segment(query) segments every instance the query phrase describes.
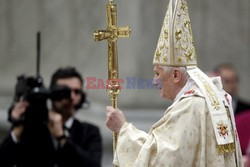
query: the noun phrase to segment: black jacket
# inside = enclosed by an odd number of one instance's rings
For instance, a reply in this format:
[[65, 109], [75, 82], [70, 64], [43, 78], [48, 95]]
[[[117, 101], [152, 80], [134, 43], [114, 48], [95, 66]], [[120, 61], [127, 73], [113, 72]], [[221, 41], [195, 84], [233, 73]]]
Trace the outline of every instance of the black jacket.
[[236, 105], [235, 114], [238, 114], [244, 111], [249, 110], [250, 110], [250, 104], [249, 104], [246, 102], [240, 99], [236, 101]]
[[16, 167], [53, 167], [56, 165], [59, 167], [101, 167], [102, 145], [101, 136], [98, 128], [92, 124], [86, 123], [81, 123], [75, 119], [71, 128], [68, 130], [70, 135], [69, 138], [63, 146], [56, 149], [53, 143], [52, 138], [48, 130], [47, 126], [40, 127], [39, 129], [33, 130], [33, 132], [29, 131], [24, 131], [21, 139], [19, 143], [17, 144], [13, 141], [10, 134], [6, 138], [2, 143], [0, 147], [0, 167], [12, 167], [16, 164]]

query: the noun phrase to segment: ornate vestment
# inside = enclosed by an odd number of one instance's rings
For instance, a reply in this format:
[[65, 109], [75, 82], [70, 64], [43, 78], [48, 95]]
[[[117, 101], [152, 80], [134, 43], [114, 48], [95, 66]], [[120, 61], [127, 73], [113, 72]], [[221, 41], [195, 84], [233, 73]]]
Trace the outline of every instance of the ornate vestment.
[[[181, 166], [190, 167], [237, 167], [235, 166], [243, 167], [240, 147], [235, 126], [227, 127], [218, 127], [218, 132], [221, 136], [226, 135], [228, 128], [233, 128], [235, 139], [234, 143], [236, 151], [222, 154], [219, 154], [214, 130], [209, 110], [204, 95], [195, 83], [191, 88], [186, 91], [177, 99], [174, 102], [165, 112], [164, 116], [159, 121], [154, 124], [148, 133], [139, 130], [130, 123], [124, 123], [119, 133], [118, 138], [117, 147], [114, 160], [114, 164], [120, 167], [183, 167]], [[222, 88], [220, 81], [216, 80], [218, 89]], [[234, 124], [234, 118], [231, 113], [231, 120]], [[231, 105], [229, 100], [225, 105]]]

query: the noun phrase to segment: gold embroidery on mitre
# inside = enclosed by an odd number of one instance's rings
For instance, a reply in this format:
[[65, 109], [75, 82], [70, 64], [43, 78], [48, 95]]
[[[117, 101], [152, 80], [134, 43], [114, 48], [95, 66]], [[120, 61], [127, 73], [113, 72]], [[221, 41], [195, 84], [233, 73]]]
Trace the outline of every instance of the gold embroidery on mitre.
[[168, 40], [169, 36], [169, 34], [167, 30], [164, 31], [164, 36], [165, 40]]
[[[197, 65], [196, 55], [190, 20], [188, 12], [188, 8], [186, 0], [170, 0], [164, 20], [160, 35], [154, 56], [153, 64], [158, 64], [170, 66], [188, 66], [192, 65], [193, 66]], [[164, 47], [161, 45], [164, 44]], [[175, 3], [172, 2], [175, 1]]]
[[167, 56], [164, 56], [163, 59], [164, 62], [167, 62], [168, 60]]
[[161, 47], [160, 45], [160, 50], [163, 50], [161, 49], [165, 48], [164, 43]]
[[196, 59], [195, 50], [193, 43], [193, 39], [191, 25], [190, 19], [188, 13], [188, 8], [187, 3], [185, 0], [181, 0], [180, 10], [179, 11], [177, 7], [177, 14], [178, 18], [176, 20], [175, 29], [177, 30], [175, 36], [176, 34], [176, 39], [175, 44], [180, 46], [176, 47], [177, 48], [178, 48], [176, 52], [178, 56], [179, 55], [182, 55], [186, 57], [186, 64], [191, 64], [196, 63]]
[[153, 64], [162, 64], [164, 62], [165, 64], [168, 60], [168, 56], [167, 58], [168, 53], [169, 43], [169, 29], [165, 27], [168, 27], [169, 21], [169, 14], [166, 14], [163, 24], [163, 25], [160, 36], [158, 42], [156, 51], [155, 51]]
[[182, 31], [180, 30], [176, 30], [175, 35], [175, 37], [177, 41], [181, 39], [182, 37]]
[[185, 51], [185, 55], [187, 62], [192, 61], [195, 59], [194, 52], [194, 48], [192, 48], [186, 52]]
[[178, 56], [177, 58], [177, 62], [180, 63], [182, 62], [182, 56]]
[[155, 55], [155, 61], [158, 60], [156, 61], [160, 62], [160, 58], [161, 54], [160, 51], [157, 51]]
[[188, 13], [188, 9], [187, 2], [186, 1], [182, 1], [181, 4], [181, 9], [185, 15], [185, 13]]

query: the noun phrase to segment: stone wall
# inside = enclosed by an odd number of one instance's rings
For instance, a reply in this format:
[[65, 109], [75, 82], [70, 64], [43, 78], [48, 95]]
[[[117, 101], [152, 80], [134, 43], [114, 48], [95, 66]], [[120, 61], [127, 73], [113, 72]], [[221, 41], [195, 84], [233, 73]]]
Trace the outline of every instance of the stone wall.
[[[105, 5], [108, 0], [0, 0], [0, 75], [1, 79], [0, 84], [0, 96], [12, 96], [14, 87], [16, 80], [16, 76], [22, 73], [29, 75], [35, 75], [36, 36], [36, 32], [40, 30], [42, 34], [41, 69], [41, 73], [44, 78], [46, 85], [48, 85], [52, 72], [59, 67], [69, 65], [76, 66], [85, 77], [96, 77], [100, 79], [106, 79], [107, 73], [107, 42], [94, 42], [92, 36], [94, 30], [106, 28]], [[249, 87], [250, 77], [248, 73], [250, 70], [249, 61], [250, 63], [250, 0], [244, 0], [237, 1], [233, 0], [190, 0], [188, 1], [196, 48], [198, 55], [199, 67], [205, 71], [211, 71], [218, 63], [227, 62], [233, 63], [240, 72], [241, 81], [240, 84], [240, 95], [250, 101], [250, 91]], [[164, 0], [117, 0], [118, 8], [118, 25], [123, 26], [130, 25], [132, 33], [130, 38], [119, 40], [119, 52], [120, 78], [132, 77], [147, 79], [153, 78], [152, 65], [152, 60], [168, 1]], [[127, 107], [148, 107], [165, 106], [164, 101], [160, 99], [158, 90], [124, 89], [121, 93], [119, 99], [119, 105]], [[105, 104], [109, 103], [108, 97], [105, 90], [88, 90], [89, 98], [95, 102]]]

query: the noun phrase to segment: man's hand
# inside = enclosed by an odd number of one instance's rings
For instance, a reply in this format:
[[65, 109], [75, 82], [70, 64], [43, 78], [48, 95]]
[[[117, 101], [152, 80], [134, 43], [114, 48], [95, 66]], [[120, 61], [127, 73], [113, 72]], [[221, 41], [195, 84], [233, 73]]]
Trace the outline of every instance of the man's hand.
[[13, 108], [11, 112], [11, 118], [18, 121], [18, 119], [19, 121], [26, 110], [29, 104], [27, 103], [29, 102], [23, 101], [16, 103]]
[[[27, 104], [29, 103], [25, 101], [21, 101], [17, 103], [16, 103], [13, 108], [11, 112], [11, 115], [10, 116], [13, 121], [20, 121], [26, 110], [29, 104]], [[17, 142], [19, 141], [22, 134], [24, 128], [22, 124], [21, 124], [17, 126], [15, 126], [13, 127], [12, 132], [15, 136], [16, 143]]]
[[53, 111], [49, 111], [49, 117], [48, 128], [51, 134], [54, 138], [57, 138], [63, 135], [64, 131], [63, 133], [63, 122], [62, 115], [58, 113]]
[[114, 133], [119, 133], [120, 129], [122, 126], [126, 121], [126, 119], [122, 111], [121, 111], [117, 109], [117, 110], [110, 106], [109, 106], [105, 109], [107, 109], [107, 114], [106, 114], [107, 116], [106, 125], [110, 130], [116, 132]]

